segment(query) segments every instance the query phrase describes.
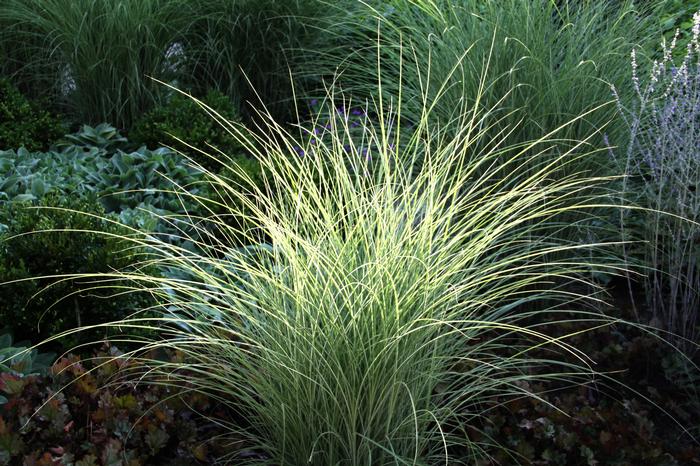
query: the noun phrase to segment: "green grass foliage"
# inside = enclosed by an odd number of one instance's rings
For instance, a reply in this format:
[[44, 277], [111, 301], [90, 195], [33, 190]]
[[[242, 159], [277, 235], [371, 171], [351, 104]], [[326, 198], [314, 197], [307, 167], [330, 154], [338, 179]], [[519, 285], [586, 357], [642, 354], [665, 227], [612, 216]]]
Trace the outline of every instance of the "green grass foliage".
[[[612, 99], [609, 84], [625, 82], [628, 78], [627, 63], [632, 45], [655, 39], [655, 25], [628, 2], [565, 1], [489, 0], [478, 2], [457, 2], [446, 0], [395, 0], [367, 9], [345, 25], [353, 39], [330, 51], [324, 50], [317, 54], [316, 63], [305, 68], [307, 76], [337, 77], [340, 85], [357, 99], [376, 98], [377, 66], [377, 47], [382, 53], [382, 89], [385, 96], [401, 96], [404, 118], [417, 122], [425, 105], [434, 105], [430, 117], [443, 126], [452, 126], [459, 121], [458, 109], [465, 105], [489, 109], [498, 105], [500, 110], [492, 113], [493, 135], [507, 127], [511, 132], [507, 142], [515, 144], [530, 141], [588, 111], [599, 108], [557, 133], [560, 138], [579, 141], [604, 128], [613, 142], [618, 142], [625, 129], [619, 120], [614, 121], [615, 105], [597, 108]], [[599, 169], [605, 158], [590, 155], [574, 166], [578, 169]], [[480, 91], [482, 73], [488, 73], [485, 87]], [[591, 143], [602, 146], [601, 133]]]
[[195, 0], [187, 3], [192, 21], [183, 40], [186, 58], [183, 68], [182, 84], [202, 93], [211, 88], [218, 89], [240, 104], [246, 117], [256, 117], [256, 108], [263, 104], [279, 119], [289, 119], [294, 116], [294, 96], [292, 82], [297, 91], [304, 90], [304, 82], [291, 74], [291, 70], [306, 69], [305, 51], [309, 49], [320, 51], [332, 47], [337, 36], [326, 32], [334, 26], [347, 21], [360, 6], [360, 2], [327, 2], [323, 0], [292, 0], [283, 2], [274, 0]]
[[289, 68], [299, 68], [300, 49], [325, 47], [323, 27], [337, 23], [333, 18], [346, 15], [346, 7], [332, 7], [321, 0], [296, 0], [285, 2], [269, 0], [212, 0], [80, 0], [67, 2], [63, 0], [6, 0], [0, 6], [0, 57], [5, 56], [0, 71], [11, 75], [32, 94], [47, 95], [74, 115], [81, 123], [97, 124], [105, 121], [126, 130], [146, 112], [161, 103], [167, 94], [164, 86], [150, 78], [172, 83], [202, 96], [211, 88], [222, 91], [238, 106], [261, 101], [288, 117], [293, 98]]
[[[211, 237], [194, 252], [151, 240], [147, 262], [179, 272], [166, 278], [137, 273], [127, 275], [154, 295], [164, 310], [163, 318], [134, 317], [115, 324], [123, 328], [159, 328], [171, 336], [150, 345], [182, 351], [187, 362], [165, 363], [153, 360], [147, 373], [168, 384], [190, 383], [239, 412], [248, 423], [230, 429], [270, 464], [430, 464], [484, 458], [484, 446], [465, 435], [466, 426], [481, 415], [482, 403], [497, 396], [536, 396], [521, 382], [541, 380], [585, 380], [587, 360], [562, 338], [554, 338], [540, 331], [539, 316], [552, 311], [553, 321], [577, 318], [568, 305], [585, 299], [561, 287], [591, 269], [590, 264], [554, 259], [575, 248], [558, 241], [547, 225], [569, 210], [584, 210], [595, 202], [582, 193], [599, 180], [579, 175], [550, 180], [553, 169], [587, 155], [553, 151], [551, 134], [524, 147], [507, 149], [496, 146], [472, 159], [469, 153], [484, 142], [482, 125], [490, 116], [463, 104], [456, 124], [448, 130], [433, 125], [432, 106], [427, 104], [411, 132], [391, 134], [392, 121], [401, 121], [401, 108], [380, 100], [372, 112], [377, 119], [363, 123], [364, 138], [347, 138], [349, 121], [336, 115], [318, 140], [298, 138], [270, 119], [265, 133], [247, 147], [262, 165], [266, 190], [248, 181], [233, 184], [214, 175], [213, 188], [229, 199], [227, 214], [191, 218], [201, 231], [210, 223], [233, 236], [252, 234], [225, 223], [225, 216], [238, 214], [243, 205], [268, 242], [242, 249]], [[578, 318], [606, 326], [605, 317], [580, 311]], [[522, 164], [538, 167], [528, 178], [518, 174]], [[241, 452], [233, 446], [228, 461], [242, 461]], [[533, 349], [549, 347], [548, 357], [534, 356]], [[556, 353], [572, 354], [578, 363], [565, 362]], [[243, 145], [245, 135], [231, 126]], [[343, 101], [340, 95], [330, 95], [328, 101]]]

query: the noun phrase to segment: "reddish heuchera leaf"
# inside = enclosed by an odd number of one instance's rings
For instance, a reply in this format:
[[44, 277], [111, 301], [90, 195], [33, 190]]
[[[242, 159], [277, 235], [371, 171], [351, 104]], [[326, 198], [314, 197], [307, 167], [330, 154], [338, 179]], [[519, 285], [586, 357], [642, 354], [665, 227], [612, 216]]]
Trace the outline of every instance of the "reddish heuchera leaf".
[[20, 395], [24, 388], [27, 383], [27, 380], [15, 375], [8, 373], [0, 373], [0, 391], [1, 391], [9, 395]]
[[68, 433], [72, 428], [74, 425], [74, 421], [71, 420], [71, 421], [64, 426], [64, 432]]
[[75, 463], [75, 466], [98, 466], [97, 457], [91, 454], [88, 454], [80, 460]]
[[58, 446], [56, 447], [54, 447], [50, 448], [50, 452], [56, 455], [61, 456], [64, 454], [64, 450], [62, 447]]
[[54, 375], [69, 373], [75, 376], [81, 375], [86, 371], [80, 362], [79, 363], [80, 359], [76, 356], [71, 355], [67, 357], [62, 358], [58, 361], [52, 366], [51, 370]]
[[58, 459], [53, 458], [49, 452], [45, 452], [42, 456], [36, 458], [36, 453], [33, 454], [24, 458], [24, 466], [60, 466], [62, 462], [60, 458]]

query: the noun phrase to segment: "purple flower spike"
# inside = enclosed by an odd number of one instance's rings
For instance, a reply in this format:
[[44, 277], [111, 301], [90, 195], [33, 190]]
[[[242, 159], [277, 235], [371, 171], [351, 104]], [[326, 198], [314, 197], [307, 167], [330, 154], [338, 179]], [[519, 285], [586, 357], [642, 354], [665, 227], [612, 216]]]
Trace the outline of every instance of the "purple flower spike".
[[354, 121], [351, 123], [351, 127], [358, 127], [359, 125], [360, 124], [356, 121]]
[[316, 99], [312, 99], [310, 102], [310, 104], [312, 107], [317, 105], [318, 104], [318, 100]]
[[351, 115], [356, 115], [358, 116], [363, 115], [363, 112], [359, 109], [353, 109], [351, 113], [353, 114]]

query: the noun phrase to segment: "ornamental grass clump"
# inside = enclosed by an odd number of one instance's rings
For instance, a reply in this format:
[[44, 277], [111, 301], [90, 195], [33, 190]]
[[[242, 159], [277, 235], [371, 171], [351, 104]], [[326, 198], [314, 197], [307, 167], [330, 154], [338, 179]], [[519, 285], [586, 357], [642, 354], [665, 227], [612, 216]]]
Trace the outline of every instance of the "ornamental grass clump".
[[679, 62], [674, 60], [676, 40], [664, 47], [663, 57], [654, 63], [646, 79], [640, 76], [635, 52], [632, 53], [632, 77], [630, 87], [634, 90], [636, 98], [632, 104], [626, 104], [613, 87], [621, 113], [628, 123], [630, 130], [625, 156], [619, 163], [626, 176], [624, 186], [627, 202], [643, 207], [620, 217], [626, 239], [642, 240], [640, 247], [630, 246], [627, 251], [630, 258], [641, 262], [647, 269], [643, 283], [647, 308], [657, 325], [675, 335], [674, 340], [686, 352], [695, 352], [700, 332], [698, 313], [700, 306], [700, 45], [700, 12], [694, 16], [691, 41], [687, 44], [685, 57]]
[[[264, 181], [261, 186], [240, 173], [236, 180], [212, 173], [212, 184], [228, 213], [190, 218], [198, 233], [188, 239], [200, 245], [190, 250], [152, 239], [130, 239], [151, 248], [143, 263], [169, 271], [165, 274], [131, 273], [99, 274], [106, 281], [125, 278], [152, 294], [162, 314], [157, 319], [138, 314], [108, 325], [124, 329], [157, 329], [162, 339], [139, 339], [148, 349], [170, 348], [183, 354], [176, 362], [145, 358], [139, 351], [129, 355], [142, 359], [143, 380], [164, 384], [187, 384], [227, 405], [242, 418], [228, 425], [232, 436], [230, 455], [224, 460], [238, 464], [319, 465], [459, 464], [485, 457], [485, 444], [468, 435], [488, 402], [501, 397], [538, 396], [529, 390], [532, 381], [555, 380], [582, 384], [590, 373], [586, 357], [567, 344], [565, 335], [549, 336], [541, 327], [578, 318], [596, 326], [609, 323], [602, 316], [585, 310], [584, 299], [565, 286], [590, 271], [590, 264], [565, 259], [567, 251], [587, 246], [561, 244], [553, 234], [552, 223], [569, 210], [584, 211], [596, 201], [583, 193], [600, 180], [578, 174], [551, 180], [552, 171], [581, 157], [574, 149], [556, 151], [555, 131], [523, 147], [505, 148], [497, 140], [483, 141], [489, 114], [462, 104], [456, 132], [431, 125], [429, 102], [411, 129], [392, 130], [401, 119], [401, 106], [381, 98], [361, 105], [376, 117], [362, 121], [361, 137], [338, 112], [332, 112], [319, 137], [302, 125], [294, 132], [262, 114], [255, 142], [231, 125], [231, 132], [261, 163]], [[239, 228], [226, 221], [228, 215], [238, 216], [243, 208], [257, 231]], [[242, 248], [227, 239], [247, 235], [252, 243], [264, 237], [266, 242]], [[183, 201], [212, 207], [209, 200], [182, 191]], [[344, 100], [332, 91], [327, 98], [332, 107]], [[523, 164], [538, 168], [525, 177], [518, 168]], [[469, 158], [475, 146], [488, 148]]]

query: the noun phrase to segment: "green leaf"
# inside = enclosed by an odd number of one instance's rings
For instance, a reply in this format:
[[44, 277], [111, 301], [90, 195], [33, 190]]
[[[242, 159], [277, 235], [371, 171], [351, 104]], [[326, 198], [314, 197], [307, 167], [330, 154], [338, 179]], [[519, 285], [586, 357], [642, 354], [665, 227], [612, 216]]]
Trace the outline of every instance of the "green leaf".
[[31, 191], [33, 195], [37, 198], [41, 197], [45, 194], [47, 190], [43, 180], [38, 177], [34, 177], [31, 184]]
[[89, 454], [85, 456], [80, 460], [75, 463], [75, 466], [98, 466], [98, 461], [97, 457], [91, 454]]
[[150, 426], [149, 431], [146, 437], [146, 443], [151, 451], [151, 455], [156, 455], [159, 451], [167, 445], [169, 438], [168, 433], [155, 427], [156, 426]]
[[18, 176], [11, 176], [6, 178], [4, 182], [0, 185], [0, 190], [5, 192], [10, 191], [15, 188], [15, 187], [19, 181], [20, 177]]
[[12, 337], [8, 334], [2, 334], [4, 335], [0, 335], [0, 351], [11, 346], [12, 342]]
[[128, 169], [127, 165], [124, 163], [123, 158], [121, 155], [115, 155], [112, 159], [112, 164], [116, 167], [120, 174], [124, 174]]
[[38, 198], [32, 194], [26, 193], [25, 194], [21, 194], [17, 195], [14, 199], [21, 202], [30, 201], [36, 200]]

